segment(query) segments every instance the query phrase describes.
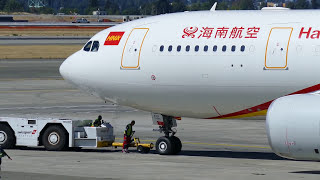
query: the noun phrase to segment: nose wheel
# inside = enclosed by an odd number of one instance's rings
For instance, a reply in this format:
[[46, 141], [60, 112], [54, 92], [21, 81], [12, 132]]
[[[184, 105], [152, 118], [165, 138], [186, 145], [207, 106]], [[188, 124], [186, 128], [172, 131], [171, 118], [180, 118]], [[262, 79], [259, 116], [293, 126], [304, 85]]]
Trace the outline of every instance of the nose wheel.
[[161, 155], [173, 155], [178, 153], [181, 152], [182, 145], [180, 140], [179, 138], [175, 136], [167, 137], [163, 136], [158, 139], [156, 143], [156, 148], [157, 152]]
[[181, 152], [182, 146], [181, 140], [177, 137], [175, 135], [176, 132], [172, 130], [173, 123], [172, 122], [173, 117], [167, 116], [163, 116], [163, 120], [164, 124], [163, 126], [160, 126], [160, 132], [162, 132], [166, 135], [159, 138], [156, 143], [156, 148], [157, 152], [161, 155], [173, 155], [178, 153]]

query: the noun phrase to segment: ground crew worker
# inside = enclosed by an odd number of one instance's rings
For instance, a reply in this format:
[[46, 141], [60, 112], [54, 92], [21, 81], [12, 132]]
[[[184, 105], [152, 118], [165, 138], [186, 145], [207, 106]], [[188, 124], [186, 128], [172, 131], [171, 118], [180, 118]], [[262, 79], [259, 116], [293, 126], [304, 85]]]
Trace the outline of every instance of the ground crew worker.
[[95, 120], [93, 124], [94, 127], [100, 127], [102, 123], [102, 116], [100, 115], [99, 114], [98, 119]]
[[122, 152], [127, 153], [129, 153], [128, 149], [130, 145], [132, 136], [133, 135], [135, 131], [134, 132], [132, 128], [135, 124], [135, 121], [133, 120], [132, 119], [131, 123], [126, 126], [126, 130], [124, 131], [124, 135], [123, 148]]
[[11, 160], [12, 160], [10, 156], [5, 152], [1, 146], [0, 147], [0, 171], [1, 171], [2, 157], [8, 156], [7, 157]]

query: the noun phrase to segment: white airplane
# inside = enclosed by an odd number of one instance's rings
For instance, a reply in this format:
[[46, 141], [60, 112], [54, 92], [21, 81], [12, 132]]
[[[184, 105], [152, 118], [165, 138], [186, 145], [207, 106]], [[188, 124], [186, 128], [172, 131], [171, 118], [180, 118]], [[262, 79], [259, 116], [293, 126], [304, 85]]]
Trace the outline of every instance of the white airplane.
[[315, 92], [320, 90], [320, 25], [316, 18], [320, 15], [320, 11], [306, 10], [292, 10], [273, 8], [266, 8], [260, 11], [205, 11], [176, 13], [156, 16], [121, 24], [102, 31], [93, 36], [83, 48], [66, 59], [60, 67], [60, 73], [68, 81], [80, 89], [104, 100], [117, 104], [155, 113], [164, 122], [158, 121], [165, 136], [158, 139], [155, 147], [160, 154], [175, 154], [181, 150], [181, 142], [171, 129], [177, 117], [187, 117], [212, 119], [245, 118], [256, 116], [265, 116], [269, 107], [267, 118], [267, 132], [270, 144], [274, 152], [281, 156], [289, 158], [320, 160], [320, 97]]

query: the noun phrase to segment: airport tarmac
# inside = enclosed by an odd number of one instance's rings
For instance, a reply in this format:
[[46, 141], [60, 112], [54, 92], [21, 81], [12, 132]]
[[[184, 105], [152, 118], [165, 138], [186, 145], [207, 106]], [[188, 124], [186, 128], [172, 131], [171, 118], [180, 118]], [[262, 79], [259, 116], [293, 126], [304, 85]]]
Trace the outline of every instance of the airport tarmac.
[[[167, 179], [243, 179], [247, 180], [254, 179], [319, 179], [320, 173], [320, 168], [317, 162], [287, 160], [276, 156], [269, 147], [265, 131], [265, 120], [210, 120], [183, 118], [178, 124], [177, 135], [183, 141], [183, 150], [179, 155], [161, 156], [152, 151], [148, 154], [139, 154], [134, 149], [128, 154], [121, 153], [121, 149], [104, 148], [100, 149], [84, 149], [77, 151], [70, 151], [52, 152], [46, 151], [42, 148], [20, 148], [6, 151], [14, 161], [3, 158], [1, 179], [21, 179], [25, 180], [44, 179], [58, 179], [62, 180], [71, 179]], [[80, 119], [94, 119], [100, 114], [114, 126], [116, 141], [121, 141], [122, 135], [125, 125], [133, 119], [136, 120], [136, 136], [145, 142], [155, 142], [161, 134], [152, 130], [158, 127], [152, 125], [150, 113], [137, 110], [127, 107], [121, 107], [106, 103], [95, 97], [83, 93], [63, 81], [57, 69], [63, 60], [0, 60], [0, 116], [21, 117], [50, 117]]]
[[38, 36], [33, 37], [19, 36], [0, 36], [0, 45], [20, 45], [18, 46], [25, 45], [62, 45], [60, 44], [69, 45], [76, 45], [80, 44], [82, 45], [86, 43], [91, 37], [84, 36], [76, 37], [73, 36], [73, 37], [58, 36], [46, 37], [41, 36], [37, 37]]

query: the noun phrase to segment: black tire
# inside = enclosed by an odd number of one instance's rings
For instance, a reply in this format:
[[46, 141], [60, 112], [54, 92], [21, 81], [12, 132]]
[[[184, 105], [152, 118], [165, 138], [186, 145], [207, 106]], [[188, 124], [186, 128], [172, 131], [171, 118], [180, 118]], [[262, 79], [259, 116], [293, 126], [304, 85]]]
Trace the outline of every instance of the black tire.
[[16, 143], [16, 139], [14, 133], [10, 127], [8, 125], [4, 124], [0, 124], [0, 144], [2, 148], [7, 149], [14, 148]]
[[67, 146], [67, 137], [68, 137], [66, 132], [62, 127], [55, 125], [51, 126], [49, 126], [45, 131], [42, 137], [42, 141], [45, 148], [50, 151], [59, 151], [65, 149]]
[[140, 145], [137, 147], [137, 151], [140, 153], [144, 153], [144, 147]]
[[175, 151], [173, 143], [171, 139], [166, 137], [161, 137], [157, 140], [156, 145], [156, 151], [161, 155], [170, 155], [174, 153]]
[[181, 152], [182, 146], [181, 140], [177, 137], [176, 136], [172, 136], [170, 137], [172, 141], [173, 142], [175, 147], [175, 151], [174, 154], [176, 154], [180, 152]]

